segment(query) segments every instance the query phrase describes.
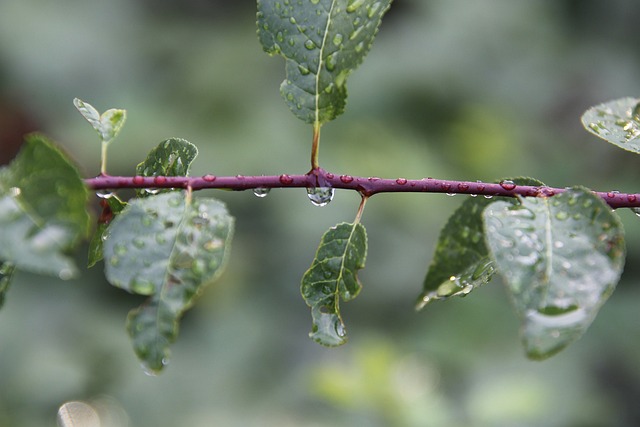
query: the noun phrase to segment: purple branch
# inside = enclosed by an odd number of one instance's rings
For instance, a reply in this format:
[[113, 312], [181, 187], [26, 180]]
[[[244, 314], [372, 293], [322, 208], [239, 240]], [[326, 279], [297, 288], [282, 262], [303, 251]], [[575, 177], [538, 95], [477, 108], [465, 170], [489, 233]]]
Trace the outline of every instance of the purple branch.
[[[494, 183], [444, 180], [431, 178], [425, 178], [418, 180], [411, 180], [403, 178], [385, 179], [374, 177], [361, 177], [346, 175], [336, 175], [319, 168], [303, 175], [242, 176], [244, 175], [217, 177], [209, 174], [199, 177], [167, 177], [161, 176], [149, 177], [100, 176], [84, 180], [89, 187], [94, 190], [133, 188], [190, 188], [194, 190], [207, 189], [220, 189], [243, 190], [259, 188], [298, 188], [331, 187], [338, 189], [355, 190], [368, 197], [378, 193], [390, 192], [464, 194], [489, 197], [496, 196], [514, 197], [518, 196], [537, 197], [548, 197], [567, 191], [559, 188], [530, 186], [519, 186], [507, 181], [498, 184]], [[613, 208], [630, 207], [640, 207], [640, 194], [627, 194], [614, 191], [594, 192]]]

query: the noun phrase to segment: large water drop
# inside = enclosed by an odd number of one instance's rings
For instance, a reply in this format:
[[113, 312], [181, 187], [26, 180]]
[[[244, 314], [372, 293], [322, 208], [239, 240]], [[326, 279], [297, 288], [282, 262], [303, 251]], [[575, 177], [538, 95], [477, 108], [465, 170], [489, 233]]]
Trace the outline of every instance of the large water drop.
[[320, 207], [326, 206], [330, 202], [333, 200], [334, 194], [334, 188], [328, 187], [316, 187], [312, 188], [307, 188], [307, 192], [309, 199], [313, 205]]
[[266, 197], [269, 193], [271, 189], [269, 188], [262, 187], [258, 187], [254, 189], [253, 192], [256, 197], [262, 198]]

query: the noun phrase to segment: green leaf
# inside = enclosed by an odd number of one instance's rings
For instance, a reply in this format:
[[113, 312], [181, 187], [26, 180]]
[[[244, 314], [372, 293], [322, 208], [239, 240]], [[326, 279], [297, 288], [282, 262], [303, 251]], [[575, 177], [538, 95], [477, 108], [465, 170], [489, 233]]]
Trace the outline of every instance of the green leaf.
[[[501, 200], [507, 203], [516, 203], [515, 199], [503, 197], [496, 197], [489, 199], [482, 197], [468, 198], [450, 217], [440, 234], [433, 259], [431, 263], [423, 285], [423, 291], [418, 300], [417, 309], [422, 309], [430, 302], [455, 296], [466, 296], [476, 288], [489, 282], [495, 273], [495, 266], [490, 257], [485, 241], [485, 234], [482, 213], [487, 206], [497, 201]], [[521, 177], [508, 179], [517, 185], [543, 186], [543, 183], [532, 178]]]
[[108, 143], [112, 141], [118, 134], [122, 128], [126, 120], [126, 110], [120, 109], [110, 109], [106, 111], [101, 115], [99, 113], [92, 105], [76, 98], [72, 101], [81, 114], [99, 134], [101, 141]]
[[607, 102], [591, 108], [585, 112], [581, 119], [584, 126], [588, 131], [601, 138], [623, 149], [637, 153], [640, 153], [640, 99], [636, 98], [623, 98], [616, 100]]
[[362, 286], [357, 277], [357, 271], [365, 267], [367, 248], [367, 239], [365, 227], [359, 223], [341, 223], [329, 229], [323, 236], [311, 266], [302, 278], [301, 293], [306, 303], [311, 307], [313, 326], [310, 336], [314, 341], [327, 346], [337, 346], [345, 343], [347, 339], [345, 327], [340, 314], [339, 305], [340, 297], [346, 302], [356, 297]]
[[50, 274], [66, 279], [76, 275], [76, 268], [72, 260], [64, 254], [88, 234], [89, 216], [86, 210], [88, 191], [75, 166], [50, 142], [41, 135], [29, 135], [22, 149], [14, 160], [0, 175], [0, 260], [12, 264], [18, 269], [44, 274]]
[[[145, 161], [137, 165], [136, 169], [136, 173], [141, 176], [188, 176], [191, 164], [196, 157], [198, 153], [197, 147], [184, 139], [176, 138], [172, 138], [162, 142], [150, 151]], [[169, 189], [163, 189], [151, 190], [151, 193], [145, 189], [137, 191], [138, 195], [142, 197], [152, 194], [170, 191]]]
[[0, 309], [3, 305], [6, 297], [6, 294], [10, 286], [12, 277], [15, 271], [15, 267], [12, 263], [4, 262], [0, 262]]
[[213, 199], [197, 199], [189, 202], [182, 192], [174, 192], [133, 200], [113, 221], [109, 229], [110, 235], [104, 245], [106, 276], [111, 284], [133, 293], [150, 296], [146, 303], [129, 314], [127, 328], [132, 339], [135, 352], [150, 372], [159, 372], [167, 362], [169, 355], [169, 345], [177, 338], [179, 318], [190, 307], [205, 285], [215, 280], [222, 271], [233, 231], [233, 220], [222, 203]]
[[522, 336], [527, 355], [533, 359], [544, 359], [558, 352], [583, 335], [602, 305], [613, 291], [619, 279], [624, 263], [624, 242], [622, 226], [619, 219], [603, 201], [587, 189], [577, 187], [550, 198], [523, 198], [518, 206], [499, 201], [486, 208], [484, 215], [487, 243], [498, 270], [503, 276], [522, 324]]
[[107, 238], [109, 225], [115, 216], [121, 212], [127, 204], [121, 200], [114, 194], [109, 194], [107, 195], [102, 195], [101, 202], [103, 210], [98, 220], [96, 231], [94, 233], [89, 245], [87, 268], [93, 267], [98, 262], [103, 259], [103, 243]]
[[349, 74], [361, 63], [368, 52], [380, 25], [382, 17], [389, 7], [392, 0], [307, 0], [303, 1], [258, 0], [258, 35], [265, 52], [283, 56], [286, 61], [286, 77], [281, 86], [281, 93], [294, 115], [308, 123], [321, 124], [334, 119], [344, 111], [347, 94], [345, 82]]

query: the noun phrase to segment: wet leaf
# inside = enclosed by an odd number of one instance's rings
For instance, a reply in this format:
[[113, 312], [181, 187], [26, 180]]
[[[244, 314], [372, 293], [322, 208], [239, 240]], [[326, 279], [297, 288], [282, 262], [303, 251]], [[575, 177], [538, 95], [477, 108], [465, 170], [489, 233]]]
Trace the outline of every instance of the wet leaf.
[[136, 169], [137, 174], [141, 176], [188, 176], [191, 164], [196, 157], [198, 153], [197, 147], [184, 139], [176, 138], [172, 138], [162, 142], [149, 153], [145, 161], [139, 164]]
[[368, 52], [380, 25], [382, 17], [389, 7], [392, 0], [311, 0], [303, 2], [274, 0], [258, 0], [258, 35], [264, 50], [270, 54], [283, 56], [286, 61], [286, 77], [281, 86], [281, 93], [293, 113], [300, 119], [308, 123], [320, 124], [334, 119], [344, 111], [347, 94], [345, 82], [349, 74], [361, 63]]
[[89, 245], [87, 268], [93, 267], [98, 262], [103, 259], [103, 245], [109, 236], [108, 229], [110, 224], [114, 217], [122, 211], [127, 204], [121, 200], [114, 194], [110, 194], [101, 199], [102, 213], [98, 219], [97, 226]]
[[583, 335], [602, 305], [613, 291], [619, 279], [624, 263], [624, 243], [622, 226], [619, 219], [603, 201], [587, 189], [577, 187], [550, 198], [522, 198], [520, 204], [515, 205], [504, 202], [497, 202], [487, 207], [484, 213], [487, 243], [498, 270], [503, 276], [522, 324], [522, 337], [527, 355], [533, 359], [542, 359], [552, 356]]
[[314, 341], [327, 346], [337, 346], [345, 343], [347, 339], [345, 327], [340, 313], [339, 304], [340, 300], [349, 301], [357, 296], [362, 286], [357, 276], [358, 270], [364, 268], [367, 250], [367, 239], [365, 227], [359, 223], [341, 223], [328, 230], [323, 236], [311, 266], [302, 278], [301, 293], [306, 303], [311, 307], [313, 326], [310, 336]]
[[92, 105], [76, 98], [72, 101], [80, 113], [91, 125], [99, 134], [101, 141], [108, 143], [112, 141], [118, 134], [122, 128], [126, 120], [126, 110], [120, 109], [110, 109], [106, 111], [101, 115]]
[[222, 203], [214, 199], [194, 199], [190, 204], [182, 192], [173, 192], [145, 198], [133, 200], [113, 221], [109, 229], [110, 236], [104, 244], [106, 278], [112, 284], [133, 293], [150, 296], [146, 303], [129, 313], [127, 328], [132, 339], [135, 352], [150, 372], [160, 371], [167, 362], [169, 355], [169, 345], [177, 338], [179, 318], [190, 307], [205, 285], [216, 279], [223, 269], [233, 230], [233, 220]]
[[607, 102], [591, 108], [585, 112], [581, 119], [584, 126], [588, 131], [601, 138], [623, 149], [637, 153], [640, 153], [640, 99], [636, 98], [623, 98], [616, 100]]
[[[418, 299], [417, 308], [422, 309], [430, 302], [455, 296], [466, 296], [476, 288], [489, 282], [495, 273], [495, 266], [490, 257], [485, 241], [484, 224], [482, 220], [482, 213], [487, 206], [499, 200], [512, 204], [516, 203], [515, 199], [504, 197], [494, 197], [490, 199], [482, 197], [476, 197], [465, 200], [462, 204], [451, 216], [441, 232], [438, 241], [435, 252], [423, 285], [423, 291]], [[516, 185], [544, 186], [543, 182], [530, 178], [521, 177], [501, 180], [500, 182], [511, 182]]]
[[64, 279], [72, 278], [77, 271], [72, 259], [66, 256], [66, 252], [76, 245], [80, 239], [87, 235], [89, 224], [89, 216], [86, 210], [88, 191], [75, 166], [47, 139], [39, 135], [30, 135], [14, 161], [0, 173], [0, 260], [14, 266], [18, 269], [37, 273], [54, 275]]

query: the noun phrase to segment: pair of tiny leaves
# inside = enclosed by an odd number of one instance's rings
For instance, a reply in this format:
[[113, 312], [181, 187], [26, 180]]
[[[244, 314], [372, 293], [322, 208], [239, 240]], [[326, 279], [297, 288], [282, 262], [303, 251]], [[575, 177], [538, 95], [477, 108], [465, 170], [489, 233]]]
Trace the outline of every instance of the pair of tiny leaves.
[[7, 166], [0, 169], [0, 305], [4, 299], [14, 272], [18, 270], [50, 275], [65, 279], [73, 278], [79, 272], [74, 262], [67, 254], [83, 239], [88, 235], [90, 223], [86, 207], [88, 199], [88, 191], [77, 169], [67, 157], [52, 143], [43, 136], [33, 134], [26, 137], [24, 145], [14, 160]]
[[279, 55], [285, 58], [286, 77], [281, 86], [281, 93], [292, 113], [301, 120], [318, 126], [334, 119], [344, 112], [347, 97], [346, 80], [350, 73], [359, 66], [370, 49], [381, 22], [383, 16], [390, 6], [392, 0], [308, 0], [302, 1], [276, 0], [258, 0], [257, 22], [259, 39], [265, 51], [272, 55]]
[[[603, 200], [585, 188], [575, 187], [553, 197], [508, 199], [501, 197], [491, 199], [477, 198], [467, 199], [453, 214], [441, 232], [435, 254], [424, 283], [423, 291], [418, 304], [419, 309], [434, 300], [466, 295], [477, 287], [488, 282], [496, 272], [501, 273], [521, 323], [522, 338], [526, 353], [531, 359], [544, 359], [555, 354], [582, 336], [595, 317], [599, 309], [613, 291], [622, 272], [625, 252], [622, 226], [618, 217]], [[517, 185], [543, 186], [541, 182], [527, 178], [513, 179]]]

